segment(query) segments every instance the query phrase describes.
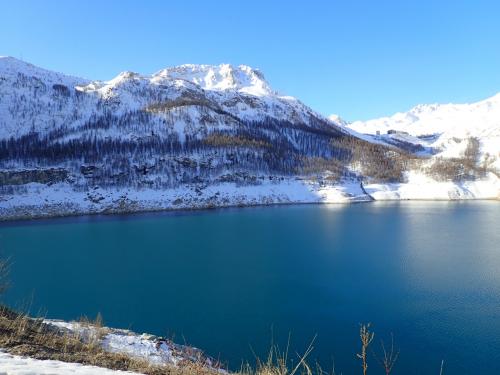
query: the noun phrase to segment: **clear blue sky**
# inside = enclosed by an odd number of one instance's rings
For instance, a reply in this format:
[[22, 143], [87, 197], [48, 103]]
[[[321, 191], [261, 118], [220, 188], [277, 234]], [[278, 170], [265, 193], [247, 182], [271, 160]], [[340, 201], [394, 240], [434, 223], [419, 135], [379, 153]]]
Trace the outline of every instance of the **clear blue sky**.
[[245, 64], [261, 69], [272, 86], [281, 92], [295, 96], [322, 114], [337, 113], [349, 120], [372, 118], [407, 109], [419, 103], [476, 101], [500, 92], [500, 0], [431, 0], [273, 1], [187, 1], [132, 1], [46, 0], [40, 1], [0, 0], [0, 55], [19, 57], [36, 65], [70, 74], [97, 79], [110, 79], [123, 70], [152, 73], [164, 67], [186, 63], [218, 64], [222, 63]]

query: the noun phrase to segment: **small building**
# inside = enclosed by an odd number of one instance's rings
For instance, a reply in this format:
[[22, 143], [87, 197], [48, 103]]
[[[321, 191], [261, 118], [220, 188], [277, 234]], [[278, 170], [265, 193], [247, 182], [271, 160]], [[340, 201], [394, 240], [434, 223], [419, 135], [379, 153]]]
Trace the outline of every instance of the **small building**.
[[394, 130], [395, 129], [391, 129], [387, 131], [387, 134], [392, 135], [392, 134], [397, 135], [409, 135], [409, 133], [404, 131]]

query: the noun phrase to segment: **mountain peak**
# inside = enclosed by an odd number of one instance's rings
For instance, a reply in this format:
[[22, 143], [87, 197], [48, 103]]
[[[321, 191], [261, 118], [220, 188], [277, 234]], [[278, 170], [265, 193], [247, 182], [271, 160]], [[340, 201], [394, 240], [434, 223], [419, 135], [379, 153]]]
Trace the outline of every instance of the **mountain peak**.
[[274, 92], [266, 81], [262, 73], [258, 70], [245, 65], [235, 66], [229, 64], [211, 65], [204, 65], [187, 64], [179, 66], [163, 69], [153, 75], [154, 78], [165, 78], [188, 81], [198, 85], [205, 90], [218, 91], [233, 90], [257, 96], [264, 96], [274, 94]]
[[141, 77], [138, 73], [130, 71], [124, 71], [120, 73], [116, 76], [116, 77], [106, 82], [108, 84], [113, 85], [117, 85], [123, 82], [125, 82], [131, 80], [135, 78]]
[[336, 114], [331, 114], [333, 115], [328, 116], [328, 119], [336, 124], [340, 125], [345, 127], [349, 125], [349, 122], [343, 119], [343, 118]]

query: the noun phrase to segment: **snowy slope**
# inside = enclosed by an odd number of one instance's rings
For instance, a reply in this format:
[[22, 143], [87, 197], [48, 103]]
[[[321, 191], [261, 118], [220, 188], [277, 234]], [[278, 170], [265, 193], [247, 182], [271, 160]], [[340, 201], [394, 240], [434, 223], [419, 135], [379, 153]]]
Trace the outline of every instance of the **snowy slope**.
[[[389, 140], [394, 139], [421, 145], [432, 150], [441, 156], [456, 157], [462, 152], [465, 146], [464, 140], [470, 137], [474, 137], [480, 140], [483, 157], [486, 153], [496, 158], [496, 167], [500, 169], [500, 93], [490, 98], [473, 104], [443, 104], [419, 105], [406, 112], [397, 113], [392, 116], [366, 121], [357, 121], [350, 123], [341, 123], [346, 127], [362, 134], [376, 135], [378, 131], [381, 137], [373, 137], [373, 139]], [[386, 134], [391, 131], [398, 131], [393, 134]]]
[[373, 134], [377, 131], [384, 133], [391, 129], [407, 132], [411, 135], [415, 136], [450, 133], [454, 133], [455, 136], [463, 138], [469, 136], [487, 137], [490, 136], [500, 136], [500, 93], [492, 97], [476, 103], [468, 104], [444, 104], [418, 105], [407, 112], [397, 113], [390, 117], [385, 117], [364, 122], [360, 121], [351, 122], [348, 126], [357, 131], [363, 133]]
[[20, 74], [24, 75], [27, 77], [33, 77], [31, 76], [43, 78], [45, 84], [53, 84], [58, 83], [74, 86], [88, 82], [87, 80], [55, 72], [41, 68], [27, 62], [8, 56], [0, 56], [0, 70], [3, 78], [8, 78], [15, 79]]
[[73, 77], [43, 69], [11, 57], [0, 57], [0, 138], [18, 137], [26, 134], [31, 131], [47, 131], [64, 125], [68, 123], [80, 124], [89, 117], [91, 108], [96, 104], [95, 98], [76, 97], [72, 91], [76, 86], [88, 84], [88, 80]]

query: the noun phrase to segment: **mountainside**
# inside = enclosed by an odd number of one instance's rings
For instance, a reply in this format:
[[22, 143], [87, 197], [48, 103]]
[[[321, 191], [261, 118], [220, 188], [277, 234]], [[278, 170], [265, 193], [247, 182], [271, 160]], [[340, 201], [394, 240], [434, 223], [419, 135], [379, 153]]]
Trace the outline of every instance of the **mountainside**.
[[[1, 137], [21, 136], [33, 132], [53, 131], [61, 127], [75, 129], [94, 117], [111, 114], [117, 116], [137, 111], [156, 114], [154, 121], [162, 132], [164, 124], [170, 125], [170, 129], [179, 134], [191, 135], [229, 125], [234, 125], [234, 121], [260, 121], [272, 118], [298, 124], [307, 124], [314, 128], [332, 130], [333, 126], [326, 120], [292, 97], [281, 96], [271, 90], [261, 73], [246, 66], [235, 67], [228, 65], [213, 66], [201, 65], [187, 65], [164, 69], [150, 76], [146, 76], [131, 72], [123, 72], [110, 81], [90, 81], [48, 71], [10, 57], [0, 57]], [[197, 129], [173, 129], [172, 124], [183, 122], [188, 116], [202, 120]], [[120, 128], [118, 133], [102, 134], [108, 136], [123, 137], [126, 133]], [[131, 133], [139, 136], [150, 132], [137, 128]]]
[[[109, 81], [92, 81], [48, 71], [10, 57], [0, 57], [0, 208], [3, 218], [98, 212], [139, 211], [149, 209], [186, 208], [289, 202], [331, 202], [374, 199], [369, 187], [409, 183], [409, 172], [417, 170], [432, 178], [452, 183], [442, 187], [444, 197], [494, 197], [498, 195], [497, 178], [492, 172], [496, 162], [481, 169], [476, 149], [459, 152], [476, 152], [466, 160], [470, 165], [463, 171], [456, 170], [465, 160], [456, 161], [451, 172], [428, 170], [429, 159], [437, 153], [436, 132], [426, 133], [426, 137], [406, 139], [402, 134], [388, 137], [366, 136], [356, 133], [358, 125], [326, 119], [296, 99], [281, 95], [272, 89], [261, 72], [246, 66], [185, 65], [164, 69], [150, 76], [126, 71]], [[476, 191], [461, 186], [458, 193], [449, 194], [451, 184], [454, 190], [457, 183], [469, 185], [487, 184]], [[478, 148], [475, 139], [467, 134], [465, 145]], [[491, 128], [498, 133], [498, 126], [492, 123]]]
[[424, 148], [434, 154], [438, 154], [445, 157], [458, 157], [464, 150], [467, 143], [463, 141], [472, 138], [477, 139], [480, 143], [480, 159], [484, 162], [487, 158], [498, 169], [500, 165], [500, 93], [490, 98], [473, 104], [445, 104], [419, 105], [404, 113], [397, 113], [392, 116], [366, 121], [359, 121], [348, 123], [343, 121], [342, 125], [359, 133], [378, 136], [371, 139], [391, 143], [398, 141], [405, 141]]

